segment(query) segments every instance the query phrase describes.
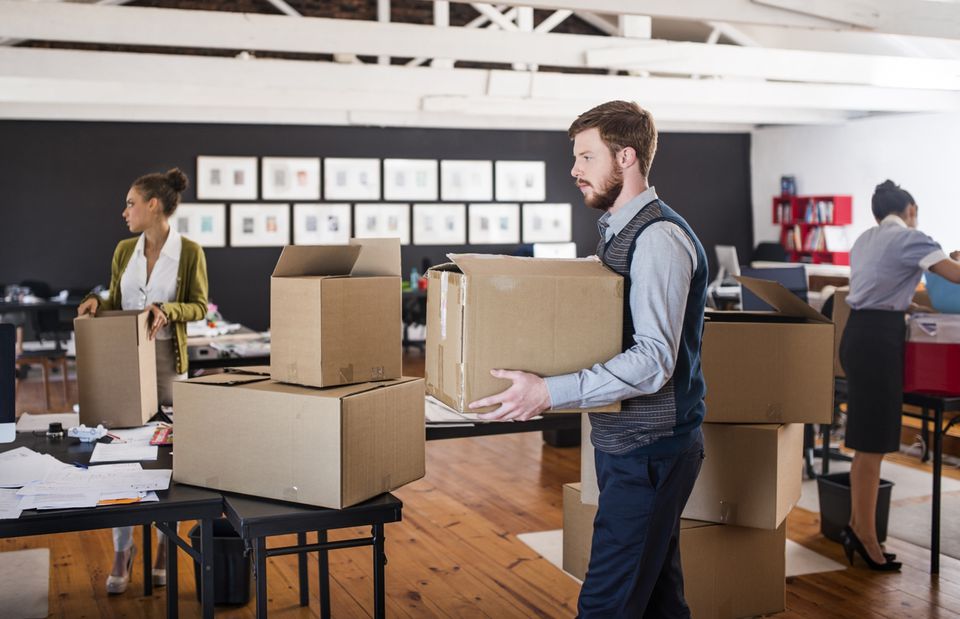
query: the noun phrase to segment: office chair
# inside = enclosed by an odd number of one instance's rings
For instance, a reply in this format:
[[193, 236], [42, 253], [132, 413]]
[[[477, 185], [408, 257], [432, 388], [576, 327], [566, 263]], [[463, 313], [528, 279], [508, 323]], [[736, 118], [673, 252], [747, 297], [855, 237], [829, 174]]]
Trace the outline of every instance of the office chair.
[[787, 262], [788, 258], [787, 252], [780, 243], [772, 242], [760, 242], [756, 247], [753, 253], [752, 261]]
[[[806, 303], [807, 299], [807, 280], [805, 268], [801, 265], [794, 267], [772, 268], [759, 268], [741, 267], [741, 275], [759, 279], [777, 281]], [[747, 289], [742, 288], [742, 308], [746, 311], [769, 311], [774, 309]]]

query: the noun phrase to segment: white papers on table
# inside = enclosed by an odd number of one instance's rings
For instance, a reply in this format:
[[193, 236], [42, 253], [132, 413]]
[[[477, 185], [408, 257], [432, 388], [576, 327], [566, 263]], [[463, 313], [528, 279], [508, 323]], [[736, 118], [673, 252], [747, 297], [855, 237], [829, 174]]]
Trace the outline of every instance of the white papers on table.
[[157, 427], [157, 422], [139, 427], [124, 429], [117, 429], [109, 431], [111, 435], [118, 438], [124, 442], [129, 443], [149, 443]]
[[60, 422], [64, 428], [74, 427], [79, 425], [79, 413], [32, 414], [24, 412], [21, 415], [16, 424], [16, 432], [47, 431], [49, 423]]
[[158, 447], [147, 444], [135, 443], [97, 443], [91, 456], [90, 461], [91, 464], [106, 462], [126, 462], [147, 460], [152, 461], [157, 460]]
[[40, 454], [26, 447], [20, 447], [13, 450], [0, 454], [0, 488], [17, 488], [36, 481], [42, 481], [50, 471], [60, 468], [71, 468], [48, 454]]
[[22, 509], [19, 505], [20, 499], [15, 489], [0, 489], [0, 519], [14, 519], [19, 518]]
[[27, 485], [19, 491], [19, 495], [46, 494], [76, 490], [97, 490], [106, 494], [123, 494], [132, 497], [137, 493], [169, 489], [172, 470], [168, 469], [158, 469], [144, 470], [139, 463], [126, 463], [109, 465], [93, 466], [86, 469], [73, 467], [52, 471], [43, 481]]
[[74, 491], [51, 494], [21, 496], [20, 505], [21, 510], [33, 509], [42, 510], [95, 507], [100, 500], [100, 490], [87, 490], [85, 491]]

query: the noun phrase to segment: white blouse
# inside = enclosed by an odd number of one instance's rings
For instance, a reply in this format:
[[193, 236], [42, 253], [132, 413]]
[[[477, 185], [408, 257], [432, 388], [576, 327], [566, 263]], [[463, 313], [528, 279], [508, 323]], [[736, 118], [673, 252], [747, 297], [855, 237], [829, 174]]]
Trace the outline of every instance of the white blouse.
[[[145, 236], [141, 235], [120, 281], [122, 304], [122, 310], [141, 310], [155, 303], [175, 302], [182, 241], [179, 233], [171, 227], [168, 237], [148, 281], [147, 274], [147, 260], [144, 252]], [[169, 324], [158, 331], [157, 339], [169, 339], [173, 337], [172, 330]]]

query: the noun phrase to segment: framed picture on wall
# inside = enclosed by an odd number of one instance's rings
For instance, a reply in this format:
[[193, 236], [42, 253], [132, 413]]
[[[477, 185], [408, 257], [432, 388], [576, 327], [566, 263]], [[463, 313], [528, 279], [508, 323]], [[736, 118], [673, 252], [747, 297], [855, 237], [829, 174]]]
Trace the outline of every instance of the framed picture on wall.
[[401, 201], [412, 200], [429, 200], [434, 201], [438, 199], [438, 164], [437, 160], [417, 159], [384, 159], [384, 199]]
[[496, 201], [545, 201], [545, 161], [496, 161], [495, 166]]
[[572, 208], [570, 204], [545, 204], [524, 204], [522, 208], [523, 228], [523, 243], [563, 243], [572, 241]]
[[441, 199], [447, 201], [463, 200], [468, 201], [491, 201], [493, 197], [493, 162], [477, 160], [442, 160], [441, 165]]
[[351, 209], [349, 204], [343, 204], [295, 203], [293, 207], [294, 224], [293, 229], [293, 242], [297, 245], [313, 245], [348, 244], [351, 236]]
[[290, 244], [290, 211], [289, 204], [232, 204], [230, 208], [231, 224], [230, 244], [234, 247], [260, 247], [283, 246]]
[[409, 205], [405, 204], [356, 204], [354, 208], [354, 221], [355, 227], [354, 236], [358, 238], [400, 238], [402, 245], [410, 245], [410, 220]]
[[415, 245], [465, 245], [467, 240], [467, 229], [466, 204], [413, 204], [413, 241]]
[[182, 235], [198, 243], [204, 247], [226, 247], [226, 206], [222, 204], [209, 204], [181, 203], [170, 220], [170, 225]]
[[234, 157], [198, 156], [196, 177], [197, 199], [202, 200], [257, 200], [258, 194], [257, 157]]
[[380, 159], [352, 158], [325, 158], [323, 164], [324, 190], [324, 199], [331, 200], [377, 200], [381, 198], [380, 185]]
[[577, 251], [576, 244], [572, 242], [566, 243], [533, 243], [533, 254], [535, 258], [572, 259], [577, 257]]
[[286, 158], [264, 157], [261, 159], [262, 197], [266, 200], [278, 200], [291, 199], [320, 200], [320, 158]]
[[469, 209], [469, 244], [520, 244], [520, 204], [470, 204]]

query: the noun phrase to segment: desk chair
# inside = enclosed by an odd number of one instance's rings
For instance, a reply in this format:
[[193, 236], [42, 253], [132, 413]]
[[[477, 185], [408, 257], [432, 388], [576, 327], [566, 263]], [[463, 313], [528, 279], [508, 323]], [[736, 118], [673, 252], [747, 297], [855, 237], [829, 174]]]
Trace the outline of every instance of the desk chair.
[[[26, 369], [30, 366], [36, 365], [40, 367], [44, 386], [45, 412], [49, 412], [51, 408], [50, 391], [50, 374], [54, 368], [58, 366], [62, 379], [62, 383], [64, 407], [69, 407], [67, 361], [65, 352], [61, 350], [27, 352], [23, 352], [23, 329], [18, 327], [16, 331], [16, 355], [15, 362], [17, 370], [17, 387], [19, 387], [19, 382], [26, 377], [26, 370], [21, 377], [20, 368]], [[17, 388], [15, 394], [19, 394], [19, 388]]]
[[751, 260], [753, 261], [788, 262], [788, 257], [787, 252], [780, 243], [772, 242], [761, 242], [756, 246]]

